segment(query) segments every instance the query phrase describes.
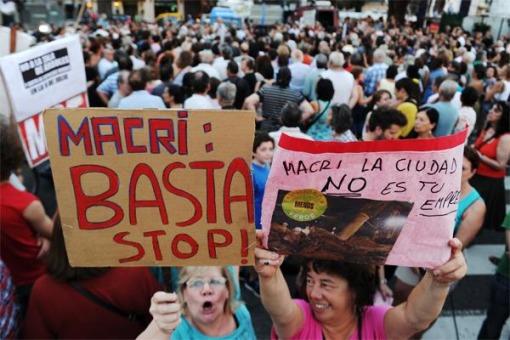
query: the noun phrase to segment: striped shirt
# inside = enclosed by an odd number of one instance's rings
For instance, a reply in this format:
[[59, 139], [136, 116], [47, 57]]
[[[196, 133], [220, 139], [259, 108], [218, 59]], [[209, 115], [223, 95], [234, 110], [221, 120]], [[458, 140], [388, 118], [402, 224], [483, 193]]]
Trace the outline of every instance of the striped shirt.
[[262, 104], [262, 112], [264, 117], [267, 118], [279, 119], [281, 110], [287, 102], [291, 102], [295, 103], [299, 105], [303, 102], [304, 96], [298, 91], [288, 88], [281, 88], [279, 85], [263, 86], [257, 93], [259, 97]]

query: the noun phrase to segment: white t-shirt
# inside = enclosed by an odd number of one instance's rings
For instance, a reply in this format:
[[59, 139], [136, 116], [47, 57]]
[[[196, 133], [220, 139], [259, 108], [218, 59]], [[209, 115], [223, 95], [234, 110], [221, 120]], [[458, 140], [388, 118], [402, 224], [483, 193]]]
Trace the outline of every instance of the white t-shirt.
[[471, 107], [462, 107], [459, 111], [459, 116], [455, 129], [456, 132], [464, 129], [467, 124], [468, 129], [468, 132], [467, 137], [469, 137], [471, 133], [472, 132], [476, 122], [476, 111]]
[[214, 102], [209, 96], [205, 95], [193, 94], [192, 96], [185, 100], [184, 104], [184, 108], [187, 109], [221, 109], [221, 107]]
[[216, 69], [211, 65], [210, 64], [200, 63], [200, 64], [192, 68], [191, 71], [192, 72], [202, 71], [208, 74], [209, 77], [213, 77], [219, 79], [217, 80], [222, 80], [220, 77], [220, 75]]
[[344, 70], [328, 70], [322, 73], [322, 78], [329, 79], [333, 82], [334, 94], [331, 104], [348, 104], [350, 98], [353, 91], [354, 85], [354, 79], [353, 75], [349, 72]]

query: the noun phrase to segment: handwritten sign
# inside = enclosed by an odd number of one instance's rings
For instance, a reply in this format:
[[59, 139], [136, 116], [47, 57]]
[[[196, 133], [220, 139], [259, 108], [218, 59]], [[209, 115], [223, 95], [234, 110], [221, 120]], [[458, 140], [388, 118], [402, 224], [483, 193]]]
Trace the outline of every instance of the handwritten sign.
[[460, 196], [460, 183], [465, 131], [452, 136], [428, 140], [409, 140], [343, 143], [331, 142], [313, 142], [285, 136], [280, 141], [279, 150], [275, 155], [265, 192], [262, 215], [263, 228], [268, 232], [268, 247], [283, 254], [298, 254], [303, 256], [354, 262], [410, 266], [433, 267], [444, 263], [451, 253], [447, 243], [452, 236], [455, 216]]
[[253, 194], [250, 170], [252, 141], [254, 129], [254, 114], [247, 111], [208, 111], [73, 109], [49, 109], [44, 114], [45, 128], [59, 207], [69, 259], [73, 266], [208, 265], [252, 265], [254, 236], [253, 217]]

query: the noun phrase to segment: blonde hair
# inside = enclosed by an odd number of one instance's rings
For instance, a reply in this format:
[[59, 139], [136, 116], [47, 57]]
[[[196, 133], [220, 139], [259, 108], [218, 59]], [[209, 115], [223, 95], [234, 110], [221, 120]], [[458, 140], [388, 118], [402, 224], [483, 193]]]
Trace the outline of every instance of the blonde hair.
[[[215, 267], [205, 266], [188, 266], [182, 268], [179, 275], [177, 291], [178, 298], [181, 303], [182, 307], [182, 311], [185, 316], [187, 313], [187, 306], [183, 296], [183, 292], [186, 287], [186, 283], [191, 277], [195, 276], [199, 276], [205, 273], [210, 269]], [[226, 284], [229, 294], [229, 296], [225, 304], [224, 308], [224, 312], [228, 311], [233, 314], [239, 305], [240, 303], [236, 298], [235, 286], [234, 279], [228, 270], [224, 265], [223, 267], [218, 267], [221, 271], [223, 277], [227, 279]]]

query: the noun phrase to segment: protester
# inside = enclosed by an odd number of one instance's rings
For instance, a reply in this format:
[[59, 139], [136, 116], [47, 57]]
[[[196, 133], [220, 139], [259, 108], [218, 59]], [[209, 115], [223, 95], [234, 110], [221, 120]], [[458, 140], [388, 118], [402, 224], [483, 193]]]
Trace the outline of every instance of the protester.
[[331, 115], [330, 122], [332, 130], [332, 139], [336, 141], [343, 142], [347, 142], [358, 141], [351, 129], [353, 122], [352, 114], [350, 109], [348, 105], [343, 104], [341, 105], [334, 105], [331, 109]]
[[353, 92], [355, 83], [353, 75], [349, 72], [344, 69], [343, 67], [345, 60], [343, 54], [340, 52], [332, 52], [329, 57], [328, 64], [328, 69], [322, 73], [322, 78], [329, 79], [332, 81], [335, 92], [332, 100], [332, 104], [348, 104]]
[[425, 108], [417, 113], [416, 118], [414, 125], [414, 131], [417, 139], [427, 139], [434, 138], [433, 134], [437, 126], [438, 121], [439, 117], [439, 113], [435, 109], [431, 108]]
[[304, 299], [292, 299], [285, 279], [280, 269], [284, 257], [262, 247], [264, 234], [258, 233], [259, 245], [255, 251], [256, 260], [255, 267], [259, 275], [262, 302], [273, 322], [272, 336], [276, 338], [308, 339], [335, 338], [390, 338], [408, 338], [429, 326], [438, 316], [446, 300], [450, 284], [462, 278], [468, 270], [461, 251], [462, 245], [459, 240], [453, 239], [448, 242], [453, 254], [446, 263], [427, 273], [410, 296], [407, 302], [394, 307], [384, 306], [372, 306], [373, 298], [376, 288], [374, 270], [371, 266], [324, 260], [306, 260], [301, 269], [299, 284]]
[[474, 147], [477, 151], [480, 157], [480, 165], [477, 172], [470, 182], [473, 187], [478, 191], [486, 203], [487, 211], [483, 226], [484, 229], [492, 229], [498, 230], [505, 216], [505, 190], [504, 179], [507, 164], [510, 158], [510, 109], [507, 103], [503, 102], [496, 102], [488, 114], [486, 126], [481, 132], [475, 142]]
[[327, 69], [328, 57], [323, 54], [318, 54], [315, 59], [315, 63], [316, 67], [310, 69], [305, 79], [302, 93], [309, 101], [313, 101], [317, 99], [316, 95], [317, 95], [316, 89], [317, 83], [320, 79], [323, 72]]
[[396, 65], [391, 65], [386, 69], [386, 73], [385, 78], [381, 79], [379, 82], [377, 89], [378, 91], [383, 90], [385, 90], [389, 92], [391, 96], [391, 98], [395, 98], [396, 96], [395, 79], [396, 75], [397, 77], [398, 69]]
[[184, 95], [183, 88], [179, 86], [174, 84], [169, 84], [171, 85], [166, 86], [162, 97], [164, 102], [168, 109], [169, 108], [182, 108], [184, 103]]
[[9, 124], [4, 116], [0, 118], [0, 214], [1, 218], [0, 229], [0, 256], [2, 260], [9, 269], [16, 289], [16, 301], [20, 307], [20, 315], [24, 317], [33, 285], [37, 278], [45, 273], [43, 258], [48, 250], [53, 227], [53, 222], [47, 215], [40, 200], [31, 193], [17, 189], [9, 182], [9, 178], [13, 172], [16, 172], [23, 162], [23, 155], [14, 126]]
[[226, 77], [225, 81], [232, 83], [236, 88], [236, 92], [234, 104], [235, 109], [242, 109], [245, 99], [250, 95], [250, 91], [248, 83], [243, 79], [238, 76], [239, 68], [236, 62], [230, 60], [226, 67]]
[[217, 99], [218, 103], [223, 110], [233, 110], [237, 109], [235, 106], [235, 102], [237, 95], [236, 96], [237, 90], [234, 84], [227, 81], [220, 84], [217, 89]]
[[399, 111], [406, 117], [407, 123], [401, 130], [401, 137], [407, 137], [412, 130], [414, 126], [414, 124], [418, 110], [419, 96], [419, 87], [412, 79], [408, 78], [402, 78], [396, 82], [395, 86], [396, 92], [396, 98], [399, 102], [396, 108]]
[[382, 89], [375, 92], [371, 100], [368, 104], [366, 109], [368, 113], [365, 119], [361, 139], [366, 141], [366, 134], [368, 130], [368, 123], [370, 119], [372, 112], [378, 108], [387, 107], [391, 107], [391, 102], [392, 96], [390, 92], [386, 90]]
[[269, 175], [269, 171], [274, 149], [275, 149], [275, 140], [266, 133], [260, 132], [256, 132], [253, 145], [253, 156], [251, 168], [253, 181], [254, 195], [255, 219], [255, 225], [257, 229], [261, 229], [261, 220], [262, 202], [264, 194], [266, 182]]
[[193, 95], [184, 101], [184, 108], [189, 109], [220, 109], [219, 105], [212, 100], [208, 93], [210, 89], [210, 78], [206, 71], [198, 71], [193, 73], [192, 74], [192, 86]]
[[309, 65], [303, 63], [304, 56], [302, 51], [298, 49], [294, 49], [291, 54], [292, 63], [290, 64], [289, 69], [291, 71], [292, 77], [290, 84], [290, 88], [298, 91], [302, 92], [304, 88], [306, 78], [311, 69]]
[[128, 96], [131, 92], [132, 91], [130, 86], [129, 85], [129, 78], [130, 72], [124, 70], [119, 72], [118, 79], [118, 88], [108, 102], [108, 107], [111, 108], [116, 108], [119, 106], [120, 100]]
[[136, 70], [131, 73], [128, 78], [128, 82], [131, 90], [132, 90], [131, 94], [123, 98], [119, 102], [118, 107], [124, 109], [130, 109], [153, 108], [162, 109], [166, 107], [162, 99], [158, 96], [152, 95], [146, 90], [149, 77], [148, 70], [144, 69]]
[[306, 130], [306, 134], [315, 140], [330, 140], [332, 132], [331, 128], [329, 124], [331, 104], [334, 93], [333, 83], [328, 79], [321, 78], [317, 82], [315, 94], [314, 96], [318, 100], [311, 103], [316, 112], [305, 120]]
[[381, 107], [372, 112], [367, 127], [367, 131], [363, 140], [367, 141], [380, 140], [391, 140], [398, 139], [401, 133], [402, 127], [406, 126], [407, 122], [406, 117], [398, 110], [389, 108]]
[[385, 62], [386, 56], [385, 52], [381, 49], [377, 49], [373, 55], [373, 65], [367, 69], [365, 76], [365, 95], [370, 96], [377, 90], [377, 85], [387, 74], [388, 65]]
[[177, 293], [156, 292], [152, 298], [150, 311], [154, 319], [144, 332], [139, 335], [137, 339], [218, 339], [256, 339], [250, 315], [245, 305], [235, 300], [233, 279], [225, 267], [184, 267], [180, 273]]
[[291, 102], [297, 104], [306, 116], [312, 113], [313, 109], [308, 101], [303, 96], [300, 92], [294, 90], [289, 87], [291, 79], [291, 73], [288, 67], [281, 67], [278, 73], [276, 81], [273, 85], [267, 86], [263, 86], [258, 92], [253, 94], [246, 99], [244, 106], [247, 109], [255, 110], [259, 104], [261, 105], [262, 115], [264, 119], [262, 122], [261, 129], [269, 132], [277, 130], [281, 125], [280, 114], [282, 109], [287, 102]]
[[479, 101], [479, 92], [473, 87], [468, 86], [462, 91], [461, 98], [462, 107], [459, 111], [459, 116], [458, 120], [456, 124], [455, 131], [461, 131], [467, 128], [468, 130], [467, 135], [467, 139], [471, 134], [476, 124], [477, 117], [477, 113], [474, 109], [475, 104]]
[[147, 267], [79, 268], [71, 267], [66, 250], [60, 217], [55, 219], [55, 227], [47, 262], [48, 273], [42, 276], [35, 282], [32, 292], [23, 331], [23, 338], [133, 338], [146, 328], [151, 318], [148, 312], [150, 297], [161, 288]]
[[367, 98], [365, 97], [362, 85], [364, 82], [363, 68], [356, 66], [352, 68], [351, 72], [355, 80], [355, 84], [351, 98], [348, 104], [352, 110], [353, 124], [353, 130], [356, 136], [361, 136], [363, 128], [364, 123], [368, 112], [366, 106], [370, 101], [371, 97]]
[[274, 141], [275, 145], [275, 149], [277, 149], [279, 141], [282, 135], [285, 134], [293, 137], [305, 139], [309, 140], [313, 140], [310, 136], [302, 132], [301, 133], [300, 125], [303, 120], [303, 113], [296, 103], [288, 102], [282, 109], [280, 114], [282, 126], [278, 130], [270, 132], [269, 134]]
[[446, 80], [442, 82], [439, 88], [439, 98], [437, 102], [428, 106], [437, 110], [439, 114], [439, 118], [435, 134], [436, 137], [445, 136], [451, 134], [457, 121], [459, 114], [458, 110], [453, 106], [452, 101], [454, 96], [457, 91], [457, 83], [451, 80]]

